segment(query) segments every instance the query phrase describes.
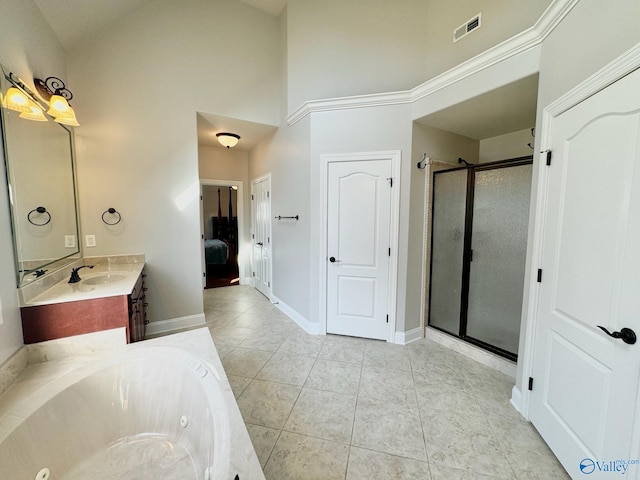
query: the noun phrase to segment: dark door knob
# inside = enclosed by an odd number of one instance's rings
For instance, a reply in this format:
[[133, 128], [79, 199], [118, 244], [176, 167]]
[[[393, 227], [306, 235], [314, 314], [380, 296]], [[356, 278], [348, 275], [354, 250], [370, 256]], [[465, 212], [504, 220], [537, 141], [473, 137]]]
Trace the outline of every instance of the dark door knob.
[[622, 328], [620, 332], [610, 332], [604, 327], [598, 326], [601, 330], [611, 337], [616, 338], [622, 339], [624, 343], [631, 344], [635, 344], [637, 339], [635, 333], [632, 329], [626, 328]]
[[261, 242], [257, 242], [257, 245], [262, 246], [263, 246], [263, 243]]
[[332, 263], [336, 262], [335, 256], [334, 258], [333, 256], [329, 258], [329, 261]]

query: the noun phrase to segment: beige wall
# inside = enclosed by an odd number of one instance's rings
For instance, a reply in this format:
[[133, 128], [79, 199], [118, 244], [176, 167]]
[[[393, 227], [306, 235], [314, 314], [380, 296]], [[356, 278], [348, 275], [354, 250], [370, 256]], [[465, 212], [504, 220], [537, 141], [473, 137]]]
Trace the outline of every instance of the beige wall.
[[[49, 26], [31, 0], [3, 0], [0, 18], [0, 62], [19, 76], [33, 89], [33, 77], [43, 78], [54, 75], [66, 79], [66, 66], [64, 52]], [[0, 365], [23, 345], [20, 315], [17, 301], [15, 267], [11, 233], [11, 225], [5, 174], [5, 169], [0, 167], [0, 272], [0, 350]], [[4, 155], [0, 148], [0, 156]]]
[[[157, 0], [139, 9], [80, 45], [69, 53], [69, 74], [74, 86], [74, 105], [83, 125], [77, 129], [79, 191], [83, 233], [96, 235], [97, 246], [92, 254], [144, 253], [147, 259], [149, 316], [151, 322], [201, 315], [203, 311], [201, 280], [200, 210], [198, 199], [200, 172], [196, 131], [196, 112], [203, 112], [261, 123], [273, 124], [278, 121], [279, 101], [279, 27], [277, 19], [239, 2], [223, 0]], [[116, 235], [101, 226], [99, 214], [110, 204], [123, 213], [123, 229]]]
[[479, 143], [479, 163], [484, 163], [515, 158], [525, 156], [533, 155], [534, 150], [528, 146], [529, 142], [533, 146], [535, 139], [531, 133], [531, 129], [529, 128], [481, 140]]

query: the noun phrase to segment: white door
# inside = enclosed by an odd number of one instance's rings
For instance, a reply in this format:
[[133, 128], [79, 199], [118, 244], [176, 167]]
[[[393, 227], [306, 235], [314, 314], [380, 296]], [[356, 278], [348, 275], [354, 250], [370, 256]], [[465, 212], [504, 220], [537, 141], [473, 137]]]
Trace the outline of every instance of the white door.
[[378, 339], [387, 339], [389, 307], [390, 233], [392, 166], [390, 158], [382, 160], [334, 162], [328, 164], [327, 224], [327, 333], [347, 335]]
[[252, 201], [252, 273], [255, 288], [268, 298], [271, 299], [271, 263], [270, 259], [271, 245], [271, 199], [270, 195], [271, 185], [270, 176], [266, 176], [252, 181], [252, 191], [251, 195]]
[[636, 71], [555, 118], [551, 126], [551, 163], [549, 167], [538, 310], [533, 369], [533, 387], [530, 398], [530, 419], [573, 478], [614, 478], [612, 469], [630, 479], [640, 479], [640, 465], [623, 464], [640, 457], [638, 391], [640, 376], [640, 343], [630, 344], [603, 333], [600, 326], [611, 332], [621, 332], [625, 328], [640, 332], [640, 72]]

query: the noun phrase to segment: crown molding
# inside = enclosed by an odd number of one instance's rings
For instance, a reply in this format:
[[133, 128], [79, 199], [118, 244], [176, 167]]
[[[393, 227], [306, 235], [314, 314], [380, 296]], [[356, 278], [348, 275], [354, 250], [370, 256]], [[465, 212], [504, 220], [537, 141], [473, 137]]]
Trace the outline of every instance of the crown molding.
[[287, 123], [292, 125], [311, 113], [348, 109], [393, 105], [412, 103], [464, 79], [478, 72], [539, 45], [554, 29], [580, 0], [554, 0], [532, 27], [495, 46], [410, 90], [396, 92], [362, 95], [310, 101], [305, 102], [286, 117]]

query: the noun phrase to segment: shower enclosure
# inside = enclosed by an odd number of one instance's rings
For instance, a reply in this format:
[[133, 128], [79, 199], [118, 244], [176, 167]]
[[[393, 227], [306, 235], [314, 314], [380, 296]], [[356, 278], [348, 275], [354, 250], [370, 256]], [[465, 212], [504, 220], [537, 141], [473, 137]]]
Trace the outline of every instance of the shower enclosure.
[[532, 165], [532, 156], [515, 159], [433, 172], [433, 194], [430, 289], [429, 296], [429, 326], [440, 330], [510, 359], [517, 359], [524, 278]]

